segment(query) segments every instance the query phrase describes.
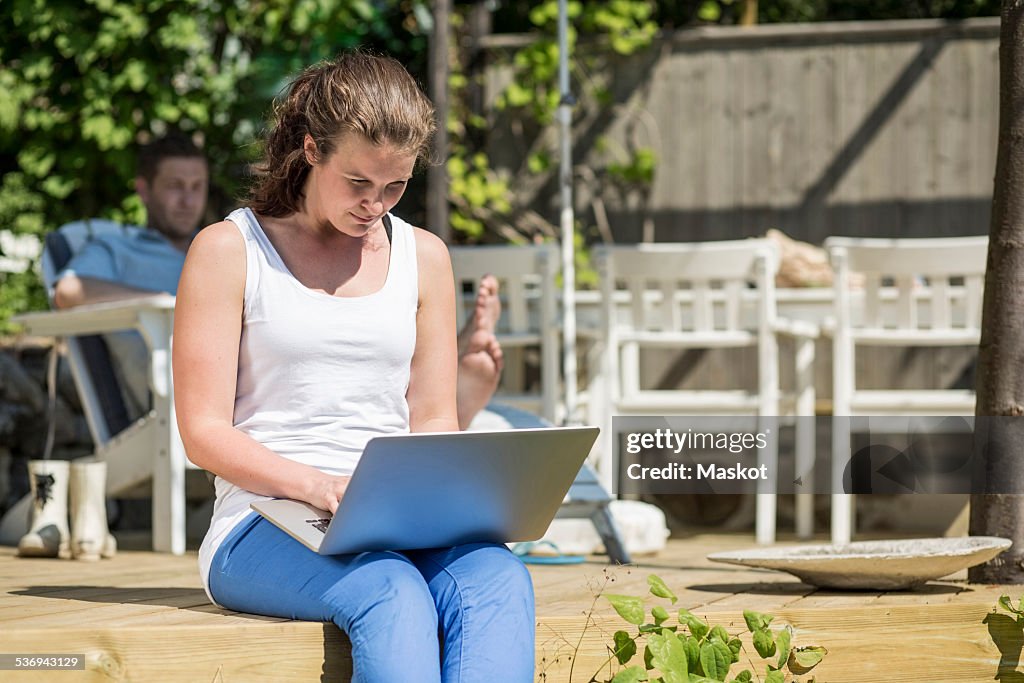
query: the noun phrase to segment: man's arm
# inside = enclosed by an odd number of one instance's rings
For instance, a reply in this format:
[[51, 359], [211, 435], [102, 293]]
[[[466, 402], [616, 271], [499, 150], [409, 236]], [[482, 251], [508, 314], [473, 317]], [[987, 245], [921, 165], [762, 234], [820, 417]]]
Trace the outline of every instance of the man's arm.
[[80, 277], [72, 273], [68, 273], [58, 280], [55, 288], [54, 297], [55, 306], [59, 309], [69, 308], [86, 304], [129, 299], [154, 295], [154, 291], [135, 288], [100, 279], [85, 277]]

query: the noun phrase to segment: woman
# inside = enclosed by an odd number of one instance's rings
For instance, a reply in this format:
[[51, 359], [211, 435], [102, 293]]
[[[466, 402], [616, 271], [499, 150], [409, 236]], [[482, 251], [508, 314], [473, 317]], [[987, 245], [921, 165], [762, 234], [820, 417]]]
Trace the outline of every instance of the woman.
[[248, 509], [252, 501], [269, 497], [298, 499], [334, 513], [366, 441], [379, 434], [457, 430], [455, 304], [453, 279], [446, 247], [438, 238], [388, 213], [400, 199], [417, 162], [426, 156], [434, 126], [432, 107], [405, 69], [393, 59], [355, 52], [305, 70], [275, 108], [276, 123], [266, 139], [265, 158], [248, 206], [200, 232], [189, 250], [178, 292], [174, 337], [175, 405], [188, 458], [216, 475], [217, 498], [211, 526], [200, 551], [200, 569], [211, 600], [230, 609], [272, 616], [335, 622], [352, 640], [355, 681], [530, 681], [533, 673], [533, 594], [528, 572], [503, 545], [475, 544], [435, 550], [318, 556]]

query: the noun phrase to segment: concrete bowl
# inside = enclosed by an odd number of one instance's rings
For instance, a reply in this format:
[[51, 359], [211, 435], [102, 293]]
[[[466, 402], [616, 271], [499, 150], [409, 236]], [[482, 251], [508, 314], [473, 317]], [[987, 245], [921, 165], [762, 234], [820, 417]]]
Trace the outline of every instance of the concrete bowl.
[[709, 560], [726, 563], [785, 571], [814, 586], [843, 589], [878, 590], [893, 590], [913, 588], [933, 579], [941, 578], [965, 568], [988, 561], [1011, 546], [1011, 540], [998, 537], [979, 536], [956, 538], [931, 538], [854, 542], [844, 546], [826, 545], [811, 545], [719, 552], [708, 555]]

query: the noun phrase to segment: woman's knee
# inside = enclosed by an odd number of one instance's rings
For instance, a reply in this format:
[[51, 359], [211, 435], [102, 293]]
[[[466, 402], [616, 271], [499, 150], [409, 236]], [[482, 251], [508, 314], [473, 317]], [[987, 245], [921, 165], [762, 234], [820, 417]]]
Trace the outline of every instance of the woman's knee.
[[350, 572], [343, 589], [328, 597], [336, 606], [335, 622], [351, 634], [351, 630], [367, 624], [375, 631], [379, 628], [407, 624], [416, 629], [425, 629], [431, 633], [436, 633], [437, 617], [435, 606], [429, 590], [421, 574], [405, 557], [396, 553], [365, 553], [359, 560], [359, 565]]
[[374, 553], [361, 558], [360, 566], [353, 571], [355, 580], [346, 591], [346, 596], [338, 598], [339, 608], [334, 622], [348, 634], [353, 647], [354, 672], [353, 681], [439, 681], [438, 616], [432, 597], [422, 576], [406, 557], [393, 553]]
[[493, 545], [480, 550], [485, 553], [485, 566], [495, 586], [499, 586], [513, 596], [533, 599], [533, 589], [532, 578], [524, 563], [503, 545]]
[[483, 543], [475, 545], [471, 555], [478, 559], [491, 571], [497, 574], [515, 577], [529, 581], [530, 577], [529, 572], [521, 559], [517, 557], [503, 544]]
[[441, 584], [452, 584], [475, 593], [503, 595], [510, 601], [526, 600], [533, 601], [532, 579], [525, 565], [503, 545], [487, 543], [463, 545], [452, 549], [444, 555], [431, 558], [436, 570], [424, 573], [435, 593], [442, 588]]

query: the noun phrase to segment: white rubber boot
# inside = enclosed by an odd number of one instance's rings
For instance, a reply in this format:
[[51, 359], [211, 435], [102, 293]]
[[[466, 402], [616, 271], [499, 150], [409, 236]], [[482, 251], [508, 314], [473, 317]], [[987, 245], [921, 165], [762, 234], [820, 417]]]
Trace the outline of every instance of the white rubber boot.
[[116, 541], [109, 532], [106, 513], [105, 491], [107, 466], [105, 462], [86, 457], [71, 462], [69, 500], [71, 524], [71, 554], [76, 559], [91, 561], [113, 557], [116, 552]]
[[32, 502], [32, 515], [30, 531], [21, 538], [18, 544], [18, 555], [24, 557], [69, 557], [69, 547], [68, 512], [67, 508], [69, 477], [69, 462], [60, 460], [32, 460], [28, 464]]

